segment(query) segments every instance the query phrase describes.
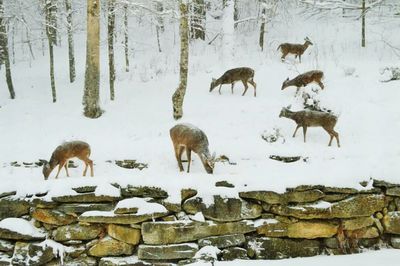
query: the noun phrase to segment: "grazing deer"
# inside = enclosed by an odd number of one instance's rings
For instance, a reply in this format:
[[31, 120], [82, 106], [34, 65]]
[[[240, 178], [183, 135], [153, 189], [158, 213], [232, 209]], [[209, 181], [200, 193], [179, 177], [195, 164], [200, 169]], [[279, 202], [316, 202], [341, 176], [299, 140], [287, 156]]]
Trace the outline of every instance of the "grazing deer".
[[295, 112], [291, 111], [287, 108], [282, 108], [279, 117], [285, 117], [295, 121], [297, 126], [294, 132], [293, 137], [295, 137], [297, 130], [301, 127], [303, 127], [304, 142], [306, 142], [306, 137], [307, 127], [321, 127], [328, 132], [330, 136], [330, 140], [328, 146], [331, 146], [332, 141], [335, 136], [337, 142], [337, 146], [340, 148], [339, 135], [334, 129], [338, 119], [335, 115], [323, 112], [316, 111], [306, 110]]
[[281, 89], [282, 90], [290, 86], [295, 86], [297, 87], [296, 94], [297, 95], [300, 88], [300, 87], [304, 87], [310, 83], [312, 82], [316, 82], [322, 88], [320, 89], [324, 89], [324, 85], [321, 81], [322, 77], [323, 78], [324, 74], [322, 71], [318, 70], [312, 70], [299, 75], [292, 79], [287, 78], [283, 83]]
[[254, 71], [252, 68], [244, 67], [239, 67], [241, 68], [237, 68], [231, 69], [225, 72], [221, 77], [217, 79], [213, 78], [210, 87], [210, 92], [219, 85], [219, 94], [221, 94], [221, 88], [223, 84], [231, 84], [231, 91], [233, 95], [234, 82], [238, 81], [242, 81], [243, 85], [244, 85], [245, 89], [242, 95], [243, 96], [244, 96], [248, 89], [248, 84], [246, 83], [250, 83], [254, 88], [254, 97], [256, 97], [256, 84], [253, 79], [254, 77]]
[[299, 57], [299, 61], [301, 64], [301, 56], [305, 51], [308, 47], [309, 45], [313, 45], [313, 44], [307, 36], [305, 39], [305, 43], [303, 44], [299, 44], [283, 43], [278, 46], [277, 50], [281, 49], [282, 54], [281, 58], [282, 62], [288, 54], [295, 54], [295, 58]]
[[89, 159], [90, 154], [91, 152], [89, 144], [85, 142], [81, 141], [73, 141], [69, 142], [65, 142], [57, 147], [53, 152], [49, 162], [45, 162], [43, 166], [43, 174], [46, 181], [54, 168], [58, 165], [58, 171], [55, 178], [57, 179], [62, 167], [65, 167], [66, 173], [69, 178], [68, 167], [68, 161], [70, 158], [77, 157], [85, 163], [85, 168], [83, 172], [83, 176], [86, 176], [88, 166], [90, 166], [91, 176], [94, 176], [93, 169], [93, 161]]
[[215, 160], [215, 153], [211, 156], [208, 149], [209, 143], [206, 135], [203, 131], [196, 127], [190, 124], [178, 124], [170, 129], [170, 135], [174, 146], [175, 154], [178, 164], [180, 171], [184, 171], [181, 158], [183, 151], [186, 150], [188, 165], [187, 172], [189, 173], [190, 169], [191, 159], [191, 151], [195, 152], [200, 158], [205, 169], [207, 173], [212, 174], [213, 172]]

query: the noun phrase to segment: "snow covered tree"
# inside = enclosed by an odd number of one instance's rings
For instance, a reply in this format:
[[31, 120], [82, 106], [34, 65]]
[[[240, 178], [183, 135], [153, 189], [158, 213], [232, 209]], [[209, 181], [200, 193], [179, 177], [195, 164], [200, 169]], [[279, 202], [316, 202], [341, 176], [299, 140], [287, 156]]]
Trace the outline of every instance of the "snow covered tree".
[[124, 14], [124, 43], [125, 61], [125, 71], [128, 72], [129, 72], [129, 43], [128, 28], [128, 4], [126, 3], [125, 2], [123, 6]]
[[107, 12], [108, 18], [108, 48], [109, 70], [109, 77], [110, 95], [110, 99], [113, 100], [115, 99], [115, 91], [114, 89], [115, 75], [114, 50], [114, 39], [115, 17], [115, 0], [108, 0], [108, 14]]
[[180, 51], [180, 81], [179, 86], [176, 90], [172, 97], [173, 109], [173, 118], [177, 120], [183, 117], [183, 105], [184, 97], [186, 92], [188, 72], [189, 48], [189, 41], [188, 8], [190, 0], [180, 0], [179, 6], [180, 12], [180, 40], [181, 46]]
[[48, 38], [49, 51], [50, 61], [50, 77], [51, 81], [52, 99], [53, 102], [56, 102], [57, 97], [56, 96], [55, 78], [54, 73], [54, 59], [53, 46], [58, 44], [57, 43], [57, 5], [56, 0], [45, 0], [45, 17], [46, 17], [45, 21], [47, 38]]
[[96, 118], [101, 117], [102, 111], [99, 105], [99, 101], [100, 95], [99, 96], [100, 62], [100, 19], [99, 15], [100, 11], [100, 0], [87, 0], [87, 29], [86, 52], [86, 64], [84, 92], [83, 101], [84, 111], [84, 115], [89, 118]]
[[233, 56], [234, 52], [233, 48], [234, 40], [234, 1], [232, 0], [225, 0], [225, 3], [223, 11], [223, 26], [222, 28], [223, 32], [222, 41], [223, 45], [222, 54], [222, 58], [223, 60], [227, 60], [229, 61]]
[[8, 36], [7, 31], [5, 14], [4, 9], [4, 5], [3, 0], [0, 0], [0, 66], [3, 62], [5, 64], [6, 80], [10, 95], [10, 99], [15, 99], [15, 93], [12, 80], [10, 61], [9, 55], [8, 44]]
[[205, 27], [206, 13], [206, 9], [205, 0], [193, 0], [191, 7], [191, 14], [190, 31], [190, 35], [191, 39], [198, 39], [205, 40]]
[[75, 80], [76, 73], [75, 72], [75, 65], [74, 46], [73, 35], [72, 14], [72, 7], [71, 0], [65, 0], [66, 13], [67, 24], [68, 44], [69, 65], [69, 71], [70, 81], [72, 84]]

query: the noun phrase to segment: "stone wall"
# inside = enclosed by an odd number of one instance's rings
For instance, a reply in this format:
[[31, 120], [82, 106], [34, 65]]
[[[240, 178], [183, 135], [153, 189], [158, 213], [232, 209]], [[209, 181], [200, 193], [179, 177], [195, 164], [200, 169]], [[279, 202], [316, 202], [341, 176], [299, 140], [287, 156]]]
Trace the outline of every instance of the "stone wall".
[[[0, 265], [87, 265], [160, 265], [185, 264], [198, 260], [273, 259], [313, 256], [321, 254], [343, 254], [361, 252], [365, 249], [400, 248], [400, 185], [375, 180], [372, 186], [359, 191], [355, 189], [318, 186], [301, 186], [289, 189], [282, 194], [270, 191], [241, 191], [236, 198], [224, 198], [216, 194], [212, 203], [205, 203], [192, 188], [181, 190], [181, 203], [169, 202], [168, 193], [159, 188], [145, 187], [117, 187], [120, 196], [104, 196], [95, 193], [95, 187], [75, 187], [76, 195], [52, 197], [50, 201], [46, 195], [34, 195], [24, 198], [16, 198], [13, 192], [0, 194]], [[223, 182], [215, 185], [236, 189], [228, 183]]]

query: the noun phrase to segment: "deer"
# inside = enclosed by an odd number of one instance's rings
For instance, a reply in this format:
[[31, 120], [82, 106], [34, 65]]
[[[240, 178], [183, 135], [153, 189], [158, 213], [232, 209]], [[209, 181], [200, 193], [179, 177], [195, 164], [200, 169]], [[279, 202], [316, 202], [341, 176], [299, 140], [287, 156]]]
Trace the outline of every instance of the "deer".
[[283, 62], [288, 54], [295, 54], [295, 58], [299, 57], [299, 61], [301, 64], [301, 56], [305, 51], [308, 47], [308, 46], [313, 45], [313, 44], [309, 38], [307, 37], [303, 40], [305, 40], [305, 43], [303, 44], [297, 44], [287, 43], [283, 43], [278, 46], [277, 50], [281, 49], [282, 54], [281, 59]]
[[181, 157], [184, 150], [186, 151], [187, 161], [188, 159], [187, 173], [191, 172], [190, 171], [191, 157], [191, 150], [198, 155], [205, 169], [208, 174], [213, 174], [214, 167], [215, 163], [215, 152], [211, 157], [209, 150], [209, 143], [206, 134], [200, 129], [193, 125], [189, 124], [178, 124], [170, 129], [170, 135], [173, 145], [176, 157], [180, 171], [183, 172], [184, 170], [182, 163]]
[[256, 97], [256, 84], [253, 79], [254, 77], [254, 71], [252, 68], [244, 67], [239, 67], [241, 68], [237, 68], [231, 69], [225, 72], [221, 77], [217, 79], [213, 78], [210, 87], [210, 92], [219, 85], [219, 94], [221, 94], [221, 88], [223, 84], [231, 84], [231, 91], [233, 95], [234, 82], [238, 81], [242, 81], [243, 85], [244, 85], [245, 89], [242, 95], [243, 96], [244, 96], [248, 89], [248, 84], [246, 83], [249, 83], [253, 86], [254, 90], [254, 97]]
[[297, 95], [301, 87], [304, 87], [310, 83], [315, 82], [319, 85], [321, 89], [324, 89], [324, 85], [321, 81], [324, 76], [324, 75], [323, 71], [317, 70], [312, 70], [299, 75], [294, 78], [290, 80], [289, 77], [284, 81], [282, 85], [281, 90], [283, 90], [288, 87], [292, 86], [296, 86], [297, 87], [296, 94]]
[[335, 115], [328, 113], [316, 111], [306, 110], [295, 112], [291, 111], [287, 108], [283, 107], [281, 111], [279, 117], [284, 117], [292, 120], [296, 122], [297, 126], [294, 132], [293, 137], [295, 137], [297, 130], [301, 127], [303, 127], [304, 144], [306, 142], [306, 137], [307, 127], [322, 127], [330, 136], [330, 140], [328, 146], [331, 146], [333, 138], [335, 137], [337, 142], [337, 146], [340, 147], [339, 135], [334, 129], [338, 119]]
[[43, 174], [46, 181], [54, 168], [58, 165], [58, 170], [55, 178], [57, 179], [60, 172], [63, 167], [65, 167], [67, 177], [69, 177], [68, 168], [68, 163], [69, 159], [76, 157], [81, 160], [85, 163], [85, 168], [83, 172], [83, 176], [86, 176], [88, 166], [90, 166], [91, 174], [92, 178], [94, 174], [93, 169], [93, 161], [89, 158], [91, 151], [89, 144], [85, 142], [81, 141], [71, 141], [69, 142], [65, 142], [58, 146], [56, 148], [52, 154], [50, 160], [44, 162], [43, 167]]

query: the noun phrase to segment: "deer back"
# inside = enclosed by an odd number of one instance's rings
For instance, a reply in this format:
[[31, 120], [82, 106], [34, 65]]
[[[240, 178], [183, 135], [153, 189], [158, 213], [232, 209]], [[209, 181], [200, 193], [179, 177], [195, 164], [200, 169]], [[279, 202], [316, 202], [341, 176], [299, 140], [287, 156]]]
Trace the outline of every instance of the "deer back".
[[198, 154], [203, 154], [209, 156], [209, 152], [208, 148], [209, 144], [206, 134], [201, 130], [195, 126], [190, 124], [179, 124], [170, 129], [170, 135], [174, 146], [182, 145]]
[[305, 111], [294, 112], [294, 116], [293, 120], [295, 120], [298, 125], [312, 127], [322, 126], [325, 127], [332, 128], [336, 125], [337, 121], [337, 117], [335, 115], [323, 112], [308, 110], [303, 110]]
[[53, 160], [56, 163], [75, 157], [88, 157], [90, 154], [90, 147], [88, 143], [81, 141], [72, 141], [70, 142], [65, 142], [57, 147], [54, 151], [51, 157], [50, 162], [51, 164]]
[[225, 72], [217, 81], [220, 84], [229, 84], [239, 80], [246, 80], [246, 81], [253, 78], [254, 76], [254, 70], [250, 68], [246, 67], [239, 67], [241, 68], [237, 68], [231, 69]]

